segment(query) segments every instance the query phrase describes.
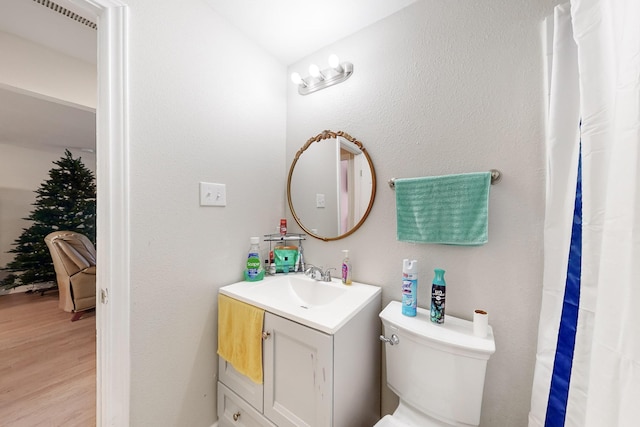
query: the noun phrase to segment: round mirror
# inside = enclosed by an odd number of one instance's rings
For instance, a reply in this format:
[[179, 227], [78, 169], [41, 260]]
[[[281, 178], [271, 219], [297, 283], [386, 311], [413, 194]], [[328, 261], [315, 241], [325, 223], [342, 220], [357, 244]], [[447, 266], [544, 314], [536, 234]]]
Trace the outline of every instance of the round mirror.
[[376, 189], [376, 178], [373, 164], [363, 144], [343, 131], [334, 132], [326, 130], [316, 136], [309, 139], [296, 154], [290, 167], [287, 185], [287, 196], [290, 209], [295, 221], [308, 235], [326, 241], [341, 239], [353, 233], [364, 223], [373, 205]]

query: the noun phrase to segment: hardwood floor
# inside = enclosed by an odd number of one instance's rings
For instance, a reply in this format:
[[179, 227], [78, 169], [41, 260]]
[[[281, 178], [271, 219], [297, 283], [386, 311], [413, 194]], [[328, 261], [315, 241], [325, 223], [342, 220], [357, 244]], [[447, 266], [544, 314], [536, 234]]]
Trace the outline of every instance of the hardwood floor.
[[58, 292], [47, 292], [43, 297], [39, 294], [13, 294], [0, 296], [0, 427], [90, 427], [96, 425], [96, 352], [95, 313], [85, 314], [81, 320], [70, 322], [71, 314], [57, 308]]

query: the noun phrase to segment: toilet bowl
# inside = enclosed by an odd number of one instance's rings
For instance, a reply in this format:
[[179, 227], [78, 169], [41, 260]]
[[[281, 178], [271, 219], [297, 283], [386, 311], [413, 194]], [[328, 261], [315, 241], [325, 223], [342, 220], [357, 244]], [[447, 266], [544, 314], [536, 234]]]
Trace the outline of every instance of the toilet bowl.
[[383, 328], [387, 372], [386, 381], [388, 386], [399, 398], [399, 404], [393, 414], [384, 416], [374, 427], [422, 427], [479, 426], [487, 360], [496, 351], [492, 328], [488, 327], [487, 337], [480, 337], [473, 335], [473, 322], [446, 315], [444, 324], [431, 323], [428, 310], [418, 308], [417, 317], [408, 317], [401, 314], [401, 302], [391, 301], [380, 314]]

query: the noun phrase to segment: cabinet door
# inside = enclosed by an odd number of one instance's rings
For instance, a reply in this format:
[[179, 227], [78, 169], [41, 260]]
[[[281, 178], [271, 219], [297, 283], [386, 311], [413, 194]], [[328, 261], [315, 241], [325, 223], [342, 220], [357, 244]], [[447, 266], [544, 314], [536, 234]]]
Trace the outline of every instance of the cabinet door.
[[332, 336], [269, 313], [265, 313], [264, 330], [270, 334], [264, 343], [264, 415], [280, 427], [330, 427], [332, 423], [333, 343]]

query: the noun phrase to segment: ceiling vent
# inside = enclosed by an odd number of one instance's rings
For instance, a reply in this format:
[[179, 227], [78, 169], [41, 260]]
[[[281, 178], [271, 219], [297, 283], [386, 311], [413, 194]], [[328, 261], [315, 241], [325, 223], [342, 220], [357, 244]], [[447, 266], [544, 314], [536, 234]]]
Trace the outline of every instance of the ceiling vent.
[[93, 22], [53, 2], [48, 0], [32, 0], [37, 3], [65, 16], [77, 22], [87, 26], [93, 29], [97, 29], [97, 25]]

